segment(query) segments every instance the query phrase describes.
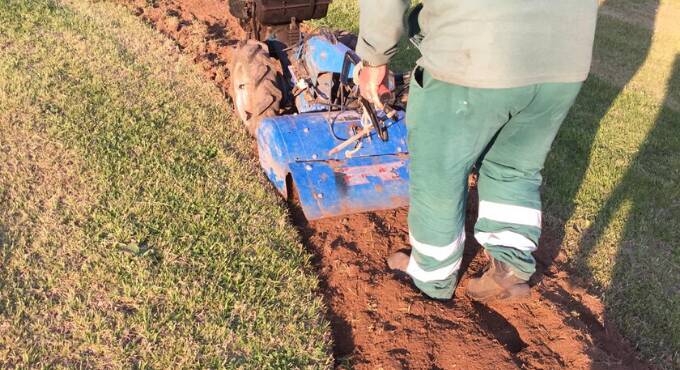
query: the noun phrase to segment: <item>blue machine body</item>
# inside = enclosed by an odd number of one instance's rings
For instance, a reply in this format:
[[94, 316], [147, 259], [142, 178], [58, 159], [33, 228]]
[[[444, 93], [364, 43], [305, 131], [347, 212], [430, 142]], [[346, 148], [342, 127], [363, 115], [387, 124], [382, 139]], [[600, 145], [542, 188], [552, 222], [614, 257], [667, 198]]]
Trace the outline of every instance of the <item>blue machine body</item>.
[[[295, 56], [298, 60], [304, 61], [306, 72], [308, 73], [311, 84], [315, 86], [318, 92], [330, 95], [333, 88], [334, 80], [329, 77], [342, 73], [343, 64], [346, 53], [354, 51], [342, 43], [331, 39], [324, 35], [316, 35], [308, 38], [296, 51]], [[328, 106], [316, 103], [309, 100], [307, 94], [302, 93], [295, 98], [295, 104], [298, 112], [302, 113], [323, 111], [328, 110]], [[354, 65], [350, 65], [347, 72], [348, 76], [353, 76]], [[295, 78], [291, 83], [294, 85], [298, 82]], [[321, 78], [323, 76], [328, 78]]]
[[[306, 113], [265, 118], [261, 121], [257, 131], [257, 139], [260, 164], [269, 179], [283, 196], [289, 196], [293, 184], [305, 216], [310, 220], [360, 212], [394, 208], [408, 205], [408, 159], [407, 136], [404, 112], [399, 112], [391, 119], [385, 119], [389, 140], [383, 141], [373, 131], [345, 149], [331, 156], [328, 152], [362, 128], [361, 113], [356, 111], [332, 111], [326, 106], [305, 101]], [[311, 80], [327, 73], [341, 73], [346, 52], [351, 49], [338, 42], [334, 42], [324, 37], [310, 37], [298, 51], [297, 56], [304, 61]]]
[[[343, 65], [344, 57], [347, 52], [352, 50], [343, 43], [335, 41], [331, 41], [326, 37], [320, 35], [309, 37], [298, 51], [303, 54], [298, 56], [304, 59], [304, 60], [311, 78], [316, 82], [316, 78], [321, 74], [326, 72], [341, 73]], [[350, 66], [348, 75], [352, 77], [354, 66]]]
[[[360, 117], [354, 112], [346, 112], [335, 118], [339, 112], [318, 112], [269, 118], [262, 121], [257, 134], [260, 163], [267, 176], [281, 194], [287, 197], [291, 179], [294, 184], [298, 198], [306, 217], [311, 220], [321, 218], [374, 210], [388, 209], [408, 205], [408, 154], [404, 114], [400, 113], [398, 119], [388, 121], [389, 140], [384, 142], [374, 133], [360, 141], [356, 146], [330, 156], [328, 152], [343, 141], [335, 137], [346, 138], [352, 135], [352, 127], [360, 126]], [[329, 124], [335, 119], [333, 127], [334, 136]]]

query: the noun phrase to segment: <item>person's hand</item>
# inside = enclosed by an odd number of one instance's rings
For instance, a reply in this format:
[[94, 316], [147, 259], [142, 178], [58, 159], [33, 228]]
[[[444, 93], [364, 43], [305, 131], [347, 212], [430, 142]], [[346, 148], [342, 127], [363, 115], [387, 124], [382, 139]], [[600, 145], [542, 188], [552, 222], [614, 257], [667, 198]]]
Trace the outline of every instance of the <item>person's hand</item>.
[[363, 65], [359, 73], [359, 84], [360, 94], [371, 103], [377, 107], [382, 108], [381, 96], [386, 93], [389, 94], [389, 89], [387, 85], [388, 70], [387, 65], [373, 66]]

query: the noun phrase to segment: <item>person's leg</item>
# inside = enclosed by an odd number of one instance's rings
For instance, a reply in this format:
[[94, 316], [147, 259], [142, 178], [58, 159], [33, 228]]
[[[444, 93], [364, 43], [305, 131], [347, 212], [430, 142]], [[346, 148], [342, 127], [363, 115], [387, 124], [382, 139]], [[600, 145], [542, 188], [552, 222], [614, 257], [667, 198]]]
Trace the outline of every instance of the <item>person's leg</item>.
[[[506, 123], [512, 102], [523, 95], [529, 101], [528, 89], [472, 89], [435, 80], [425, 72], [420, 86], [415, 76], [411, 84], [407, 114], [407, 122], [409, 134], [410, 172], [410, 206], [408, 218], [412, 251], [405, 270], [413, 279], [416, 286], [431, 298], [446, 299], [451, 297], [456, 285], [456, 277], [463, 254], [465, 207], [467, 188], [467, 178], [472, 166], [499, 128]], [[401, 255], [401, 260], [405, 264], [407, 256]]]
[[475, 237], [485, 248], [487, 253], [495, 260], [504, 263], [519, 280], [527, 281], [535, 270], [535, 261], [531, 253], [537, 248], [541, 230], [542, 213], [539, 188], [542, 181], [541, 172], [547, 155], [560, 126], [573, 103], [581, 87], [581, 83], [553, 83], [537, 85], [534, 98], [528, 106], [514, 115], [500, 131], [490, 149], [485, 155], [480, 168], [478, 181], [479, 205], [479, 214], [475, 229]]

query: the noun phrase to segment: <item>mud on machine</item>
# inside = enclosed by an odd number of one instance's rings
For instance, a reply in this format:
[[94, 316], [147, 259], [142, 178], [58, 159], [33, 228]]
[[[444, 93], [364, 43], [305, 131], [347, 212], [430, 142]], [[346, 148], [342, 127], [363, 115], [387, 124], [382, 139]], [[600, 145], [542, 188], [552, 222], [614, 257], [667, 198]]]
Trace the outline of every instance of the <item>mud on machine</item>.
[[385, 108], [377, 110], [360, 95], [355, 81], [361, 62], [355, 51], [356, 35], [325, 31], [308, 34], [300, 30], [300, 22], [325, 17], [330, 0], [299, 0], [279, 1], [257, 0], [230, 0], [230, 12], [239, 20], [248, 37], [237, 45], [230, 68], [231, 94], [238, 115], [250, 133], [256, 137], [260, 164], [269, 179], [283, 196], [298, 199], [307, 220], [405, 206], [408, 201], [408, 154], [405, 118], [405, 92], [408, 86], [403, 75], [390, 76], [390, 93], [384, 95]]

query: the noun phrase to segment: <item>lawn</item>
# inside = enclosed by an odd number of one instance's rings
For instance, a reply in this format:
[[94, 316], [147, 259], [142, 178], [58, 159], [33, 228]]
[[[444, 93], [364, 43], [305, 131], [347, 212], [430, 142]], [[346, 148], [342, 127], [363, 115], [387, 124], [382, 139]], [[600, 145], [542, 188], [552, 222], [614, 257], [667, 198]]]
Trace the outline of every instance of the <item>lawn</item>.
[[[237, 124], [223, 97], [172, 44], [118, 5], [82, 0], [3, 0], [0, 7], [0, 365], [22, 367], [243, 367], [247, 368], [328, 367], [331, 363], [329, 330], [310, 259], [289, 222], [285, 208], [261, 174], [251, 152], [251, 140]], [[556, 141], [544, 172], [545, 227], [552, 243], [560, 243], [565, 265], [606, 303], [607, 320], [614, 322], [647, 358], [666, 368], [680, 368], [680, 75], [680, 0], [607, 0], [601, 4], [592, 73]], [[357, 31], [357, 0], [334, 0], [329, 17], [312, 25]], [[412, 68], [418, 52], [405, 41], [393, 67], [401, 71]]]
[[308, 255], [288, 221], [287, 211], [260, 173], [251, 151], [251, 141], [232, 116], [225, 99], [172, 44], [121, 7], [103, 2], [36, 0], [0, 1], [0, 367], [174, 368], [187, 367], [303, 368], [328, 366], [331, 362], [329, 328], [323, 317], [323, 305], [316, 293], [317, 281]]
[[[665, 367], [680, 367], [680, 23], [680, 0], [608, 0], [601, 1], [592, 72], [556, 141], [545, 168], [543, 194], [546, 210], [545, 225], [552, 243], [560, 243], [568, 266], [583, 283], [601, 296], [606, 306], [607, 321], [613, 321], [647, 358]], [[358, 30], [358, 2], [354, 0], [334, 0], [328, 17], [312, 23], [319, 27]], [[419, 54], [408, 42], [402, 42], [402, 50], [391, 66], [398, 70], [410, 70]]]

